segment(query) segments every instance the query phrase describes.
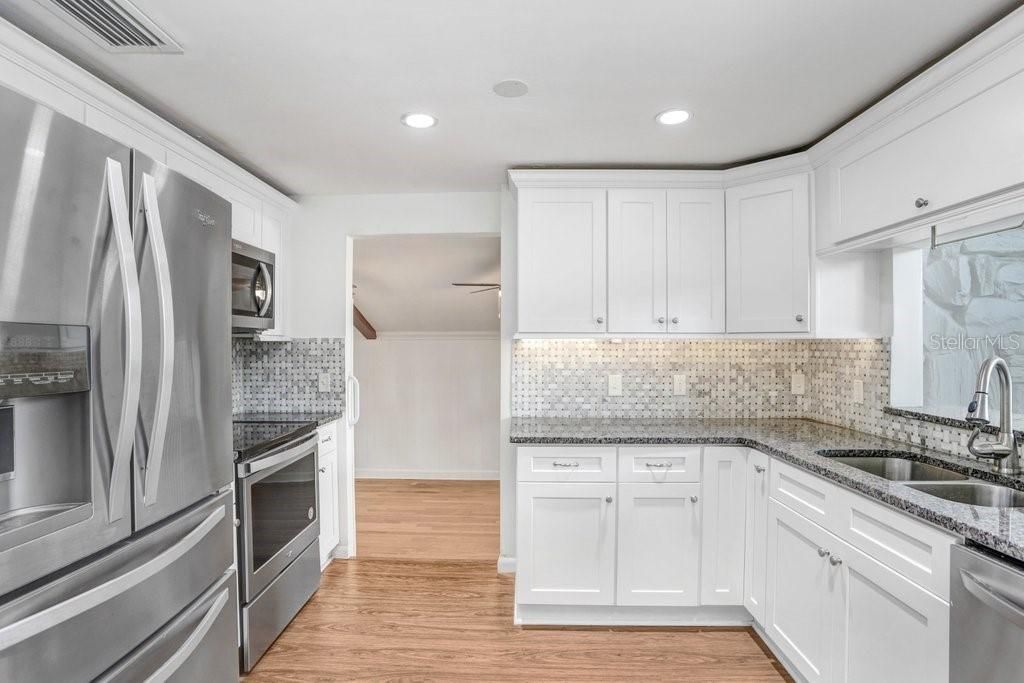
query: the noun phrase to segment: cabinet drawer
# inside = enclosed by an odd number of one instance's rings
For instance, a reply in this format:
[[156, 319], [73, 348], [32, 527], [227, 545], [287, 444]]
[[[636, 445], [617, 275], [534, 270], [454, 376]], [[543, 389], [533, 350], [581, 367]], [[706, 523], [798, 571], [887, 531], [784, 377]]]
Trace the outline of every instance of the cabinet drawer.
[[681, 483], [700, 482], [701, 447], [676, 447], [624, 447], [619, 449], [618, 464], [619, 482], [656, 483], [677, 482]]
[[558, 482], [569, 481], [592, 482], [612, 482], [616, 481], [615, 463], [616, 447], [561, 447], [525, 446], [517, 448], [517, 480], [522, 481], [539, 481]]
[[830, 528], [830, 518], [836, 505], [839, 488], [822, 478], [776, 459], [772, 463], [770, 473], [771, 484], [770, 491], [771, 497], [807, 518], [825, 528]]
[[837, 499], [834, 532], [853, 546], [944, 600], [949, 600], [950, 547], [957, 542], [957, 537], [850, 491], [839, 489]]
[[322, 456], [326, 452], [336, 452], [338, 435], [337, 428], [337, 422], [332, 422], [328, 424], [318, 427], [319, 441], [319, 450]]

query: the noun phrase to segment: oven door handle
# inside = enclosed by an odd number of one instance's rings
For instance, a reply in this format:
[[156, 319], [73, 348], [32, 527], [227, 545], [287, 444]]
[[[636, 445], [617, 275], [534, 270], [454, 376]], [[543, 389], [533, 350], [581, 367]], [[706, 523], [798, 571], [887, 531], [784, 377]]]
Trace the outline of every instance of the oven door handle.
[[1004, 618], [1019, 627], [1024, 628], [1024, 607], [1006, 598], [993, 588], [965, 569], [961, 569], [960, 572], [964, 587], [976, 598], [992, 610], [1000, 614]]
[[310, 446], [315, 445], [318, 439], [318, 434], [314, 431], [306, 439], [294, 446], [270, 456], [238, 464], [238, 476], [244, 477], [298, 459], [308, 454]]

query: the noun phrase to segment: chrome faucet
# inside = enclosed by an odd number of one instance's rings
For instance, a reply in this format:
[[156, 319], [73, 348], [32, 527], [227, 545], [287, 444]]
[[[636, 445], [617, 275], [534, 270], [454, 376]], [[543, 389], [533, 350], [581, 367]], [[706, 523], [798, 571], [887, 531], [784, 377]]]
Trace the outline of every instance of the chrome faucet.
[[[967, 421], [976, 426], [968, 442], [968, 449], [975, 457], [992, 460], [992, 471], [1001, 474], [1022, 474], [1020, 448], [1012, 424], [1012, 381], [1008, 365], [1002, 357], [992, 356], [983, 363], [979, 370], [975, 393], [968, 407]], [[981, 433], [981, 427], [990, 424], [989, 403], [989, 392], [993, 372], [998, 376], [1001, 394], [1000, 409], [1000, 424], [997, 440], [977, 444], [977, 440]]]

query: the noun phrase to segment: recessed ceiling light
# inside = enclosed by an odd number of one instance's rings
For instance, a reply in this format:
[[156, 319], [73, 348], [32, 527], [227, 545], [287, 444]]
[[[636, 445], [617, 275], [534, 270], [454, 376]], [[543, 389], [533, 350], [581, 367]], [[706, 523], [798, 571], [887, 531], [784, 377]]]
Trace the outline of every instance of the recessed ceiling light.
[[432, 127], [437, 124], [437, 119], [433, 115], [422, 113], [409, 113], [402, 116], [401, 120], [403, 124], [412, 128], [422, 129]]
[[498, 96], [509, 98], [514, 98], [523, 96], [527, 94], [528, 88], [527, 84], [522, 81], [513, 79], [499, 81], [493, 86], [493, 90]]
[[677, 125], [686, 122], [690, 117], [690, 113], [687, 111], [679, 109], [672, 109], [661, 112], [656, 116], [656, 120], [663, 125]]

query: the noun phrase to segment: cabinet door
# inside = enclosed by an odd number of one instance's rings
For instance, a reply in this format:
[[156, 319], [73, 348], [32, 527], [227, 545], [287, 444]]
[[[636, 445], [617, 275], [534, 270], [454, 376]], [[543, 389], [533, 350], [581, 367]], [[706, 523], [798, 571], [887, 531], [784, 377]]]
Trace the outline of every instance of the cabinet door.
[[234, 197], [230, 197], [232, 208], [232, 238], [262, 248], [262, 226], [258, 224], [258, 212], [255, 206], [256, 202]]
[[699, 604], [700, 510], [699, 504], [700, 484], [648, 483], [619, 484], [618, 548], [616, 605], [631, 605], [693, 606]]
[[578, 189], [526, 189], [518, 191], [518, 328], [523, 332], [598, 333], [607, 330], [607, 275], [606, 192], [602, 190]]
[[616, 485], [612, 483], [534, 483], [518, 483], [517, 500], [517, 548], [516, 601], [523, 604], [614, 605], [615, 573], [615, 555]]
[[827, 556], [829, 542], [837, 540], [821, 528], [777, 502], [769, 500], [767, 573], [765, 631], [775, 644], [806, 679], [813, 682], [831, 680], [831, 651], [834, 629], [832, 618], [833, 603], [830, 587], [831, 568]]
[[283, 219], [275, 213], [264, 208], [262, 214], [261, 247], [275, 255], [274, 274], [273, 284], [274, 284], [273, 298], [275, 327], [264, 332], [261, 336], [283, 336], [287, 333], [285, 324], [287, 311], [286, 298], [286, 286], [288, 255], [284, 244]]
[[329, 562], [338, 543], [337, 477], [336, 468], [336, 457], [330, 457], [319, 460], [318, 480], [320, 536], [319, 541], [321, 567], [325, 566]]
[[613, 332], [640, 333], [662, 332], [666, 331], [666, 192], [662, 190], [633, 190], [609, 190], [608, 198], [608, 331]]
[[759, 451], [749, 450], [746, 472], [746, 505], [744, 579], [744, 605], [758, 623], [763, 624], [765, 616], [765, 593], [767, 550], [767, 526], [769, 487], [769, 477], [768, 470], [771, 458]]
[[727, 332], [807, 332], [810, 324], [809, 271], [810, 227], [807, 173], [731, 188], [726, 191], [727, 285]]
[[834, 663], [834, 680], [870, 683], [876, 681], [920, 681], [937, 682], [949, 680], [948, 657], [950, 607], [947, 603], [853, 547], [843, 542], [831, 549], [831, 571], [835, 574]]
[[701, 603], [707, 605], [743, 605], [745, 532], [746, 472], [747, 449], [734, 447], [706, 447], [704, 451], [702, 481], [701, 590]]
[[668, 333], [721, 333], [725, 331], [725, 219], [724, 192], [720, 190], [670, 190], [667, 194], [667, 291]]

